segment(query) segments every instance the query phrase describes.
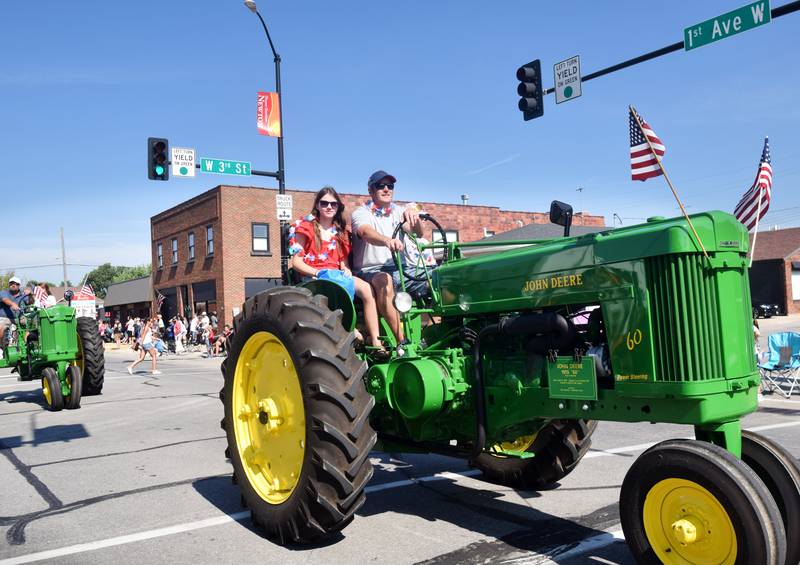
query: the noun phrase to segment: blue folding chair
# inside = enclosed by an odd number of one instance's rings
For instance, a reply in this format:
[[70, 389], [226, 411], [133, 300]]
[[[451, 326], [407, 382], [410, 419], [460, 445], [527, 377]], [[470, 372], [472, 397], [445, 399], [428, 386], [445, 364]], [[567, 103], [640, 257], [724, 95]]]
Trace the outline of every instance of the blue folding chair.
[[762, 390], [776, 392], [788, 399], [796, 388], [800, 391], [800, 333], [792, 332], [783, 332], [770, 335], [768, 339], [769, 358], [766, 362], [759, 365], [762, 381]]

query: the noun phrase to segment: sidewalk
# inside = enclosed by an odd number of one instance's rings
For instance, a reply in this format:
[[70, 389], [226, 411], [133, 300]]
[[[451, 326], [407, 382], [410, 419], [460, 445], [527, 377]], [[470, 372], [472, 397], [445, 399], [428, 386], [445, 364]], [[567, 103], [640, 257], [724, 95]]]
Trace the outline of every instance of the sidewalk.
[[[165, 352], [159, 359], [168, 359], [172, 360], [187, 359], [195, 359], [206, 358], [206, 351], [205, 346], [197, 346], [196, 351], [187, 349], [182, 353], [178, 354]], [[113, 343], [104, 343], [104, 352], [106, 355], [111, 354], [129, 354], [134, 357], [138, 355], [129, 345], [123, 344], [118, 346]], [[221, 359], [223, 357], [216, 357]]]

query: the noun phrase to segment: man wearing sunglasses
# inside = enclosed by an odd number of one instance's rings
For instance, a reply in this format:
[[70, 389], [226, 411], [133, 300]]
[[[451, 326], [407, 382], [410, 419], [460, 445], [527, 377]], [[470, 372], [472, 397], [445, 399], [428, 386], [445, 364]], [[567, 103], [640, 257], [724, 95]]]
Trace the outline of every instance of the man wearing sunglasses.
[[[423, 232], [418, 209], [414, 203], [404, 206], [397, 205], [393, 201], [396, 178], [383, 170], [378, 170], [369, 177], [368, 188], [371, 200], [354, 210], [351, 216], [353, 239], [352, 265], [357, 276], [370, 283], [376, 295], [377, 306], [380, 313], [386, 320], [399, 343], [403, 342], [404, 338], [399, 315], [393, 305], [395, 290], [400, 284], [400, 278], [394, 258], [394, 251], [402, 252], [405, 248], [403, 241], [392, 236], [398, 224], [405, 221], [403, 229], [421, 238]], [[426, 283], [406, 280], [406, 290], [413, 294], [421, 289]]]

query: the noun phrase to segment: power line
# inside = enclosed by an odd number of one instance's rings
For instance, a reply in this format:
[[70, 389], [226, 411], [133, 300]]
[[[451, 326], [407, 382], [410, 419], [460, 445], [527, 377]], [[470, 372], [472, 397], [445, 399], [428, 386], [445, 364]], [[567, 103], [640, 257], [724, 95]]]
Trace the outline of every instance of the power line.
[[[17, 269], [40, 268], [47, 267], [62, 266], [61, 262], [58, 263], [35, 265], [10, 266], [0, 267], [0, 270], [13, 270]], [[98, 264], [71, 263], [65, 263], [69, 266], [96, 267], [101, 266]]]

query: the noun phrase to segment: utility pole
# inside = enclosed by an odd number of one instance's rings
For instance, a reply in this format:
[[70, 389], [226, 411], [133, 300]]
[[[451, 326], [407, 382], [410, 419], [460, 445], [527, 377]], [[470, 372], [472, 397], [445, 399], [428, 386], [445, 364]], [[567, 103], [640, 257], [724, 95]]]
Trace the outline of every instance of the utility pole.
[[62, 263], [64, 287], [68, 287], [67, 278], [67, 270], [65, 252], [64, 233], [63, 226], [60, 229], [60, 239], [61, 245]]

